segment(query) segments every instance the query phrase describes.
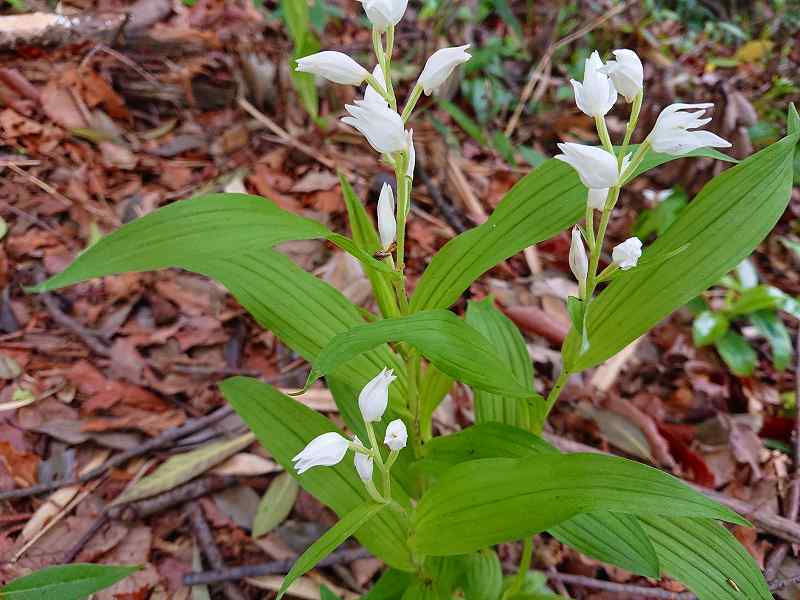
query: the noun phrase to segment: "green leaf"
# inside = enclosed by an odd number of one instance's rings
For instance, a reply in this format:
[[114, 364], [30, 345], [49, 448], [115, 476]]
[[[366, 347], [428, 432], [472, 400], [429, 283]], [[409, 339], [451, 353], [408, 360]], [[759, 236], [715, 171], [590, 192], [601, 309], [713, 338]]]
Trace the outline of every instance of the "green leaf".
[[696, 347], [700, 347], [712, 344], [720, 338], [728, 329], [730, 324], [728, 319], [724, 314], [708, 310], [704, 310], [694, 318], [692, 326], [693, 342]]
[[565, 357], [573, 357], [567, 367], [573, 373], [596, 365], [613, 355], [689, 300], [715, 283], [744, 259], [770, 231], [784, 211], [791, 193], [794, 150], [800, 134], [796, 133], [761, 151], [723, 173], [708, 183], [672, 226], [645, 251], [643, 258], [655, 258], [675, 251], [688, 244], [688, 250], [653, 268], [641, 271], [634, 269], [623, 273], [611, 283], [589, 307], [587, 323], [591, 347], [578, 357], [579, 340], [573, 332], [565, 344]]
[[48, 567], [19, 578], [0, 588], [0, 597], [4, 600], [75, 600], [86, 598], [96, 592], [107, 588], [140, 569], [140, 566], [126, 566], [83, 564], [81, 563]]
[[255, 438], [250, 432], [232, 439], [207, 444], [195, 450], [173, 456], [157, 468], [153, 473], [142, 478], [130, 488], [114, 500], [113, 506], [127, 503], [168, 491], [194, 478], [215, 466], [252, 444]]
[[778, 314], [774, 311], [765, 310], [756, 312], [750, 315], [750, 320], [762, 336], [766, 338], [770, 345], [772, 353], [773, 363], [776, 370], [783, 371], [789, 366], [793, 352], [792, 341], [784, 324]]
[[638, 217], [633, 229], [633, 235], [644, 241], [653, 234], [659, 236], [664, 234], [667, 230], [677, 219], [682, 211], [688, 204], [688, 199], [685, 193], [680, 190], [673, 191], [669, 196], [654, 207], [643, 211]]
[[293, 507], [299, 492], [299, 486], [289, 473], [285, 472], [279, 475], [271, 482], [260, 503], [252, 527], [252, 537], [257, 538], [270, 532], [287, 518]]
[[441, 371], [433, 365], [429, 365], [421, 379], [419, 389], [419, 393], [421, 405], [421, 421], [424, 426], [428, 428], [427, 434], [430, 434], [431, 418], [433, 413], [438, 406], [453, 386], [454, 380], [452, 377]]
[[169, 267], [184, 267], [187, 263], [202, 264], [204, 260], [241, 253], [260, 253], [286, 241], [321, 238], [328, 239], [352, 253], [364, 263], [380, 271], [391, 271], [388, 265], [379, 262], [357, 248], [350, 240], [332, 232], [318, 222], [298, 216], [283, 210], [268, 199], [245, 194], [230, 193], [226, 194], [212, 194], [170, 204], [128, 224], [102, 239], [84, 252], [63, 272], [32, 288], [34, 292], [51, 291], [86, 279], [125, 272], [152, 270]]
[[343, 517], [299, 557], [284, 579], [276, 600], [280, 600], [284, 595], [291, 584], [298, 578], [310, 570], [321, 560], [330, 554], [369, 521], [385, 508], [386, 504], [377, 504], [373, 503], [360, 505]]
[[766, 285], [759, 285], [744, 290], [730, 307], [728, 311], [732, 316], [745, 315], [758, 311], [768, 309], [772, 309], [780, 307], [785, 300], [786, 294], [780, 290], [772, 286]]
[[418, 552], [434, 556], [465, 553], [497, 543], [523, 538], [553, 527], [583, 512], [611, 511], [637, 515], [665, 514], [716, 518], [742, 524], [748, 523], [732, 511], [715, 503], [664, 472], [626, 459], [596, 454], [539, 455], [521, 459], [485, 459], [466, 462], [449, 469], [422, 497], [414, 517], [412, 545]]
[[321, 585], [320, 592], [320, 600], [342, 600], [326, 587]]
[[[465, 321], [485, 337], [497, 354], [509, 367], [517, 380], [533, 393], [533, 373], [532, 362], [522, 335], [512, 321], [497, 309], [491, 297], [479, 302], [469, 301]], [[520, 402], [518, 398], [499, 395], [476, 389], [474, 397], [476, 423], [496, 421], [516, 426], [529, 431], [535, 424], [540, 424], [544, 418], [544, 403], [536, 400], [526, 403]]]
[[309, 30], [310, 19], [308, 3], [303, 0], [281, 0], [281, 5], [282, 13], [292, 40], [296, 47], [301, 46]]
[[503, 572], [499, 557], [493, 549], [482, 549], [476, 553], [470, 554], [464, 558], [464, 578], [463, 589], [466, 600], [497, 600], [501, 595], [503, 584]]
[[[261, 443], [270, 453], [306, 490], [335, 511], [341, 517], [371, 501], [353, 466], [352, 458], [347, 458], [334, 467], [313, 468], [298, 477], [290, 460], [314, 438], [323, 433], [336, 430], [332, 423], [326, 418], [268, 385], [250, 378], [236, 377], [224, 381], [220, 386], [224, 396], [256, 435]], [[379, 514], [365, 527], [356, 533], [356, 537], [372, 553], [394, 568], [410, 571], [414, 569], [405, 543], [408, 524], [394, 511], [388, 510]], [[409, 501], [401, 485], [393, 485], [393, 496], [401, 505], [408, 506]]]
[[393, 569], [387, 569], [379, 578], [375, 584], [360, 600], [400, 600], [405, 590], [410, 586], [413, 576], [409, 573]]
[[[552, 237], [576, 223], [585, 213], [587, 191], [572, 168], [561, 161], [549, 159], [517, 183], [506, 195], [486, 222], [455, 237], [439, 250], [419, 281], [411, 301], [411, 311], [449, 307], [476, 278], [497, 264], [530, 246]], [[637, 172], [650, 169], [677, 158], [684, 158], [649, 152]], [[733, 160], [718, 152], [705, 149], [692, 152], [685, 156], [706, 156]]]
[[580, 514], [548, 530], [555, 538], [588, 556], [607, 563], [619, 566], [631, 572], [656, 579], [661, 575], [657, 553], [637, 518], [630, 515], [608, 512], [594, 512], [589, 514]]
[[691, 518], [673, 518], [664, 516], [638, 517], [654, 546], [663, 570], [686, 585], [702, 600], [771, 600], [772, 596], [756, 563], [734, 536], [718, 523], [707, 519]]
[[437, 96], [436, 100], [439, 106], [444, 109], [463, 130], [482, 146], [487, 146], [487, 141], [480, 126], [462, 110], [457, 106], [448, 100]]
[[431, 310], [399, 318], [388, 319], [355, 327], [344, 333], [337, 335], [320, 354], [309, 377], [306, 387], [319, 377], [331, 373], [341, 365], [364, 352], [388, 342], [404, 342], [414, 347], [440, 370], [452, 377], [476, 388], [522, 398], [538, 397], [535, 393], [518, 383], [514, 375], [497, 355], [491, 350], [488, 342], [483, 336], [452, 313], [445, 310]]
[[715, 347], [723, 360], [735, 375], [746, 377], [751, 375], [757, 364], [757, 355], [755, 351], [743, 337], [738, 333], [732, 330], [729, 330], [715, 342]]

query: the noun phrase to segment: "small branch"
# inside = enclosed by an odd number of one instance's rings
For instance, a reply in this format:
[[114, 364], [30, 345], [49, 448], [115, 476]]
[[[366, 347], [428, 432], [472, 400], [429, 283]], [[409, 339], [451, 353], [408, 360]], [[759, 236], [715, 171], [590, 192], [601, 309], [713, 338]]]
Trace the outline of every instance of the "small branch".
[[625, 594], [670, 600], [695, 600], [696, 596], [691, 592], [678, 593], [656, 588], [618, 583], [600, 580], [589, 577], [576, 575], [548, 572], [547, 577], [553, 580], [589, 588]]
[[108, 512], [112, 518], [118, 518], [124, 521], [133, 521], [147, 517], [177, 505], [186, 503], [201, 497], [232, 487], [240, 482], [240, 478], [236, 476], [217, 476], [213, 475], [202, 479], [194, 480], [156, 496], [136, 501], [126, 505], [112, 507]]
[[103, 511], [92, 524], [89, 528], [64, 556], [63, 561], [64, 564], [68, 564], [73, 562], [84, 547], [109, 521], [109, 516], [107, 512]]
[[[278, 560], [266, 563], [225, 568], [202, 572], [187, 573], [183, 578], [183, 583], [188, 586], [197, 585], [204, 585], [228, 581], [234, 581], [246, 578], [288, 573], [296, 559], [287, 560]], [[371, 557], [370, 553], [364, 548], [342, 550], [335, 552], [318, 562], [316, 568], [350, 563], [356, 560]]]
[[83, 342], [88, 347], [97, 354], [106, 357], [110, 356], [111, 352], [109, 347], [99, 339], [99, 335], [87, 328], [78, 321], [61, 310], [56, 299], [52, 294], [46, 292], [39, 295], [46, 308], [48, 313], [57, 324], [75, 333]]
[[23, 498], [49, 492], [63, 487], [85, 483], [102, 475], [108, 471], [125, 463], [129, 460], [146, 454], [207, 427], [207, 426], [224, 418], [233, 413], [232, 406], [226, 405], [203, 417], [189, 421], [183, 425], [169, 430], [135, 448], [121, 453], [94, 469], [79, 477], [35, 485], [27, 488], [9, 491], [0, 493], [0, 501]]
[[[189, 504], [188, 511], [193, 531], [198, 544], [209, 563], [215, 569], [224, 569], [224, 562], [221, 554], [214, 540], [213, 535], [203, 515], [202, 509], [198, 503]], [[246, 597], [236, 584], [229, 581], [223, 584], [223, 593], [228, 600], [246, 600]]]

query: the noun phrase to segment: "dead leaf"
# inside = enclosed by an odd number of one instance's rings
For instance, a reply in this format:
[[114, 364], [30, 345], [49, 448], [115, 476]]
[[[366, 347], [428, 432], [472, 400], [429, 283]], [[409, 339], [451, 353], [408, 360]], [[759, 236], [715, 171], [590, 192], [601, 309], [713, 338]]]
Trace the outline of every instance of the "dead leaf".
[[17, 484], [23, 487], [29, 487], [37, 482], [37, 470], [40, 460], [37, 454], [22, 452], [17, 452], [8, 441], [0, 441], [0, 459]]

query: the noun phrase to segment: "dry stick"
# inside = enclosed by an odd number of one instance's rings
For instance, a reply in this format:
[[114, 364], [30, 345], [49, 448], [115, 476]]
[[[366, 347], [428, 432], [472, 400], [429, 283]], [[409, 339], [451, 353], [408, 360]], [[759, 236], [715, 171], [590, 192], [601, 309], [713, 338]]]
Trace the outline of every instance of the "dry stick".
[[186, 503], [201, 497], [232, 487], [241, 481], [240, 477], [231, 475], [226, 476], [212, 475], [205, 478], [192, 481], [155, 496], [136, 501], [126, 505], [112, 507], [108, 511], [109, 517], [118, 518], [124, 521], [132, 521], [145, 518], [177, 505]]
[[[788, 520], [796, 521], [800, 512], [800, 410], [796, 410], [794, 433], [794, 472], [789, 491], [788, 505], [785, 515]], [[786, 543], [781, 543], [770, 555], [765, 570], [765, 578], [769, 581], [774, 579], [788, 552], [790, 546]], [[799, 324], [795, 346], [797, 354], [795, 370], [795, 397], [800, 400], [800, 326]]]
[[117, 455], [96, 468], [79, 477], [35, 485], [27, 488], [0, 493], [0, 501], [24, 498], [52, 491], [63, 487], [85, 483], [123, 464], [129, 460], [146, 454], [151, 451], [161, 448], [169, 443], [194, 433], [224, 418], [233, 413], [232, 406], [226, 405], [208, 415], [189, 421], [183, 425], [169, 430], [137, 447]]
[[[759, 509], [748, 503], [716, 491], [684, 481], [685, 484], [706, 496], [724, 505], [754, 522], [758, 528], [781, 539], [794, 543], [800, 543], [800, 524], [786, 518]], [[602, 454], [608, 454], [590, 446], [545, 432], [544, 437], [563, 452], [586, 452]]]
[[466, 231], [467, 227], [461, 219], [456, 209], [445, 200], [439, 188], [431, 179], [426, 171], [426, 157], [420, 148], [416, 153], [415, 173], [422, 181], [435, 205], [446, 221], [458, 234]]
[[94, 536], [97, 533], [110, 521], [107, 511], [103, 511], [96, 519], [89, 528], [64, 556], [62, 563], [67, 564], [72, 563], [84, 547]]
[[[278, 560], [259, 564], [239, 566], [200, 572], [188, 573], [183, 576], [183, 583], [188, 586], [197, 585], [204, 585], [237, 580], [246, 578], [288, 573], [296, 559], [288, 559], [286, 560]], [[356, 548], [340, 550], [331, 554], [317, 563], [316, 568], [345, 564], [372, 556], [365, 548]]]
[[[206, 521], [201, 508], [198, 503], [189, 504], [188, 511], [193, 531], [198, 544], [209, 563], [215, 569], [219, 569], [224, 568], [224, 562], [221, 554], [214, 540], [213, 535]], [[226, 582], [223, 586], [223, 592], [228, 600], [246, 600], [246, 598], [237, 585], [231, 582]]]
[[55, 297], [49, 293], [43, 293], [39, 295], [52, 319], [59, 325], [68, 329], [77, 335], [84, 343], [88, 347], [97, 354], [106, 357], [110, 356], [111, 352], [108, 346], [98, 339], [98, 334], [87, 328], [78, 321], [61, 310]]
[[619, 593], [671, 600], [693, 600], [697, 597], [692, 593], [677, 593], [662, 589], [605, 581], [584, 576], [549, 572], [545, 575], [550, 579], [588, 588], [602, 590]]
[[518, 103], [509, 121], [505, 130], [506, 137], [511, 137], [519, 122], [521, 115], [531, 96], [537, 81], [546, 80], [541, 76], [547, 68], [553, 56], [557, 50], [583, 36], [634, 4], [636, 0], [629, 0], [624, 3], [616, 5], [603, 15], [588, 24], [560, 39], [554, 44], [550, 45], [536, 66], [530, 71], [528, 82], [523, 90]]

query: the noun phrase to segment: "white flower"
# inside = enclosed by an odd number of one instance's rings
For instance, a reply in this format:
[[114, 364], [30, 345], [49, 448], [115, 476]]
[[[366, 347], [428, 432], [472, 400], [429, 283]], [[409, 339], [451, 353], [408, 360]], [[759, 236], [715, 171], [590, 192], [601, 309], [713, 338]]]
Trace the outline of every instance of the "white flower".
[[593, 117], [603, 117], [613, 106], [617, 99], [617, 91], [607, 75], [603, 71], [603, 63], [597, 51], [594, 51], [585, 62], [585, 67], [583, 83], [571, 79], [578, 108], [588, 116]]
[[634, 51], [626, 49], [620, 49], [612, 51], [617, 61], [609, 60], [601, 71], [609, 76], [616, 90], [625, 97], [627, 102], [633, 102], [636, 96], [643, 91], [644, 72], [642, 63], [638, 56]]
[[398, 451], [402, 449], [406, 446], [408, 435], [406, 427], [403, 421], [399, 419], [396, 419], [388, 424], [385, 435], [384, 443], [393, 451]]
[[315, 438], [299, 453], [293, 458], [294, 466], [298, 474], [302, 474], [309, 469], [316, 466], [332, 466], [337, 464], [344, 458], [349, 446], [349, 441], [337, 432], [327, 432]]
[[437, 90], [442, 84], [452, 73], [457, 65], [467, 62], [472, 56], [465, 51], [470, 45], [463, 45], [463, 46], [444, 48], [433, 53], [428, 59], [418, 80], [418, 84], [422, 87], [425, 94], [428, 95]]
[[349, 85], [361, 85], [368, 75], [368, 71], [349, 56], [343, 53], [334, 51], [324, 51], [297, 59], [296, 71], [315, 74], [335, 83]]
[[416, 154], [415, 149], [413, 142], [413, 129], [406, 131], [407, 140], [408, 162], [406, 173], [406, 177], [407, 177], [413, 180], [416, 158]]
[[[675, 155], [680, 155], [701, 147], [716, 147], [723, 148], [730, 147], [731, 143], [713, 133], [706, 131], [689, 131], [703, 126], [710, 122], [712, 118], [699, 118], [707, 109], [713, 107], [713, 103], [691, 104], [676, 103], [668, 106], [662, 110], [648, 139], [654, 151]], [[694, 112], [687, 112], [686, 109], [701, 109]]]
[[395, 26], [402, 18], [407, 8], [408, 0], [360, 0], [369, 19], [376, 30], [383, 31], [391, 26]]
[[636, 266], [642, 253], [642, 243], [637, 237], [632, 237], [612, 248], [612, 260], [621, 270], [628, 270]]
[[[557, 146], [564, 153], [555, 156], [555, 158], [567, 163], [576, 170], [583, 184], [590, 189], [602, 189], [616, 186], [620, 175], [616, 157], [602, 148], [574, 143], [562, 143]], [[624, 160], [623, 165], [623, 171], [626, 164]]]
[[590, 188], [588, 191], [587, 204], [589, 208], [596, 210], [603, 210], [606, 202], [609, 190], [608, 188]]
[[351, 116], [342, 118], [343, 122], [355, 128], [364, 135], [372, 147], [380, 153], [389, 154], [405, 150], [407, 142], [403, 121], [400, 115], [385, 104], [357, 100], [354, 105], [345, 105], [347, 111]]
[[384, 182], [380, 193], [377, 210], [378, 226], [381, 243], [384, 250], [388, 249], [391, 244], [395, 241], [396, 235], [396, 222], [395, 215], [394, 198], [391, 186]]
[[[354, 457], [354, 464], [357, 472], [360, 478], [365, 481], [372, 480], [373, 470], [373, 458], [360, 452], [355, 452]], [[357, 436], [354, 436], [353, 442], [363, 447], [363, 445]]]
[[[364, 103], [376, 103], [376, 104], [388, 107], [388, 103], [384, 97], [376, 90], [372, 86], [368, 84], [365, 91], [364, 98]], [[385, 91], [385, 78], [380, 64], [375, 66], [372, 74], [374, 78], [380, 86], [381, 90]]]
[[380, 421], [388, 405], [388, 387], [396, 378], [391, 370], [384, 368], [381, 372], [365, 385], [359, 395], [358, 402], [360, 410], [365, 421], [370, 422]]
[[581, 286], [585, 285], [588, 274], [589, 266], [588, 258], [580, 231], [577, 227], [573, 227], [571, 238], [571, 242], [569, 256], [569, 261], [570, 267], [574, 275]]

